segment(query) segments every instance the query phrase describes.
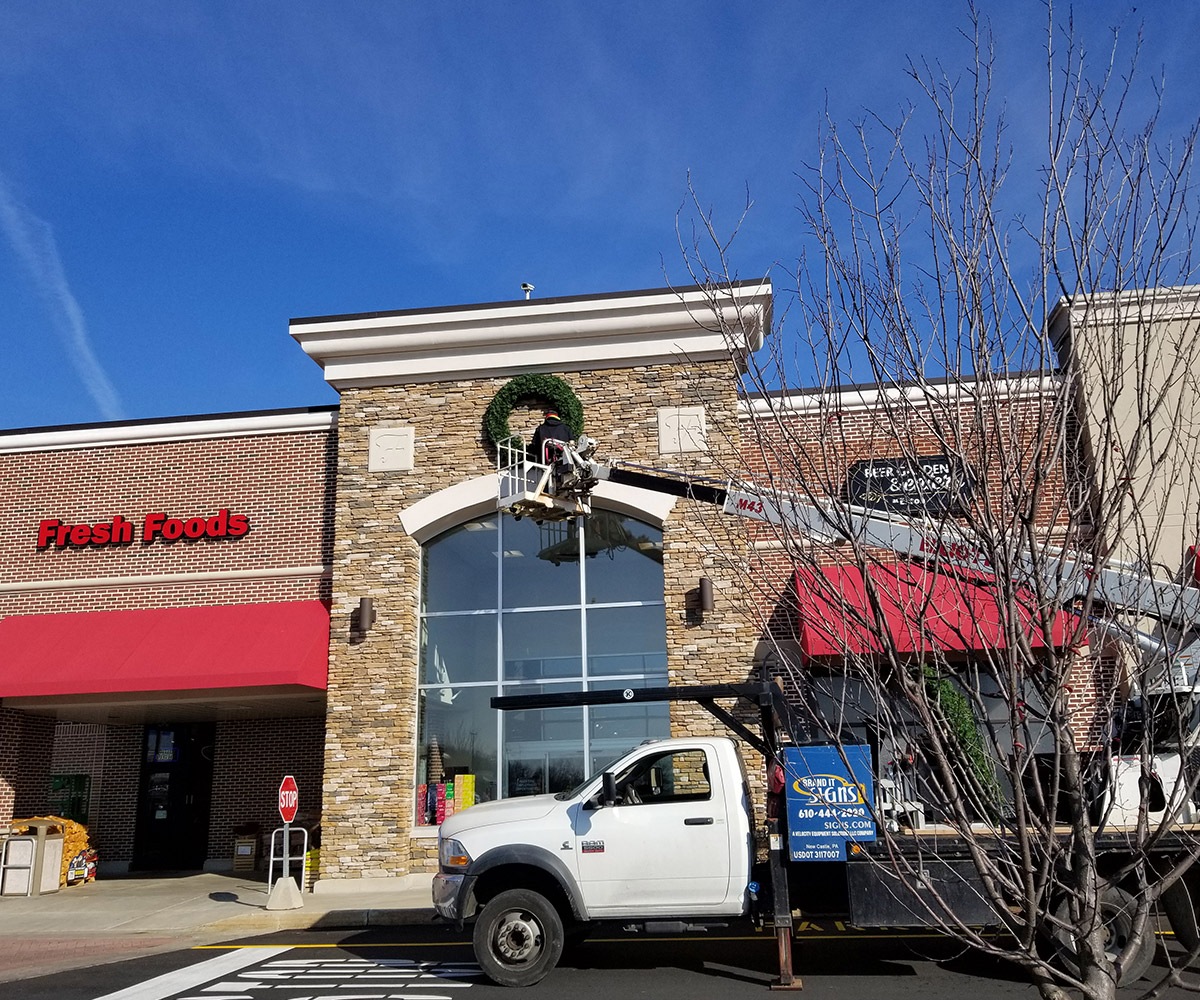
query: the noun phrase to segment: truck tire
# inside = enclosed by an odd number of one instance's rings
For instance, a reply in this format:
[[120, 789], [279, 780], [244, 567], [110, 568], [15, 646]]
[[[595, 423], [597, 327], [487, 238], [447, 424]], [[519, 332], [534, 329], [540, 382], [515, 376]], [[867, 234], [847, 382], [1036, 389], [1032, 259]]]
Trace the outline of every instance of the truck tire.
[[521, 888], [500, 893], [486, 903], [476, 921], [473, 934], [474, 953], [485, 975], [496, 984], [513, 987], [527, 986], [538, 982], [556, 966], [563, 950], [564, 936], [562, 921], [555, 907], [539, 893]]
[[[1115, 886], [1110, 886], [1104, 890], [1101, 899], [1102, 916], [1108, 935], [1107, 955], [1114, 962], [1125, 947], [1132, 933], [1136, 901], [1127, 891]], [[1145, 923], [1138, 948], [1118, 970], [1117, 986], [1129, 986], [1145, 976], [1153, 964], [1156, 945], [1152, 915]], [[1056, 956], [1061, 965], [1072, 974], [1079, 974], [1074, 941], [1063, 931], [1055, 934]], [[1056, 916], [1064, 920], [1070, 920], [1068, 903], [1064, 901], [1057, 907]]]
[[1193, 868], [1167, 890], [1162, 897], [1162, 904], [1177, 942], [1190, 953], [1200, 945], [1200, 921], [1197, 914], [1196, 902], [1200, 902], [1200, 894], [1197, 876], [1197, 869]]

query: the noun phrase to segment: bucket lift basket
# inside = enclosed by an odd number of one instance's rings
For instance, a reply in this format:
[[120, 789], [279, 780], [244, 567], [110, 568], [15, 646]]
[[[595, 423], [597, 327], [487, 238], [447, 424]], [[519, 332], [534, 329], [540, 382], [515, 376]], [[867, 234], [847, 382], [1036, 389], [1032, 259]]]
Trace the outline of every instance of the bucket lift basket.
[[[566, 462], [543, 464], [529, 460], [525, 446], [519, 437], [512, 437], [497, 445], [498, 509], [511, 514], [516, 518], [529, 517], [537, 522], [567, 519], [591, 513], [586, 493], [577, 492], [563, 486], [563, 481], [571, 478], [570, 467]], [[559, 442], [548, 442], [555, 446]]]

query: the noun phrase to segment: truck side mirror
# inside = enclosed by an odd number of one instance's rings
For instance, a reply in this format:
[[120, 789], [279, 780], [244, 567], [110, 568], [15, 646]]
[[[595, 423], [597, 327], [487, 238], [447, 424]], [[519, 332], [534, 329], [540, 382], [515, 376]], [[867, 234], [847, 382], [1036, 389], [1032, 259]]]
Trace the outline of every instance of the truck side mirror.
[[617, 798], [617, 793], [615, 775], [611, 772], [604, 772], [602, 776], [602, 800], [604, 806], [611, 806], [615, 805]]

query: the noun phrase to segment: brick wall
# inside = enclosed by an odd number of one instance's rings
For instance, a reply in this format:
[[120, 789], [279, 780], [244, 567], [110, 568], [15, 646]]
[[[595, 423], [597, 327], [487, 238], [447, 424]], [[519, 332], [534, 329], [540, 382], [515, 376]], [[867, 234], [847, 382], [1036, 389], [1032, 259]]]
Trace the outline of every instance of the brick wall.
[[144, 732], [141, 726], [106, 726], [104, 735], [103, 762], [98, 781], [93, 776], [93, 799], [98, 804], [89, 824], [89, 837], [91, 844], [97, 851], [102, 869], [126, 866], [132, 860], [137, 798], [139, 784]]
[[20, 760], [21, 742], [19, 724], [24, 715], [13, 710], [0, 707], [0, 828], [5, 828], [14, 816], [13, 809], [15, 801], [17, 778], [17, 770]]
[[85, 773], [91, 777], [91, 789], [89, 833], [92, 845], [100, 850], [104, 861], [128, 862], [132, 855], [134, 808], [140, 763], [141, 728], [86, 725], [56, 725], [53, 719], [34, 717], [15, 710], [0, 708], [0, 827], [14, 818], [42, 814], [48, 811], [49, 776], [54, 773]]
[[[303, 600], [329, 597], [329, 581], [320, 570], [332, 560], [336, 430], [297, 431], [0, 455], [0, 474], [6, 486], [0, 529], [0, 616], [27, 614]], [[58, 740], [30, 750], [21, 713], [0, 707], [0, 822], [36, 797], [27, 788], [44, 790], [50, 770], [92, 775], [90, 834], [104, 865], [118, 867], [131, 861], [143, 731], [140, 726], [62, 727]], [[241, 724], [264, 727], [262, 737], [252, 749], [240, 734], [223, 760], [233, 773], [243, 766], [248, 773], [300, 746], [311, 803], [319, 802], [322, 719]], [[222, 508], [249, 516], [251, 529], [245, 537], [145, 544], [140, 540], [142, 519], [155, 512], [184, 517], [216, 515]], [[135, 542], [127, 545], [37, 549], [39, 522], [53, 517], [67, 524], [104, 522], [119, 514], [135, 525]], [[215, 780], [210, 852], [228, 855], [228, 828], [239, 793], [236, 779]], [[268, 808], [276, 801], [274, 788], [265, 797]]]
[[295, 823], [308, 829], [315, 839], [320, 819], [324, 736], [324, 718], [270, 719], [218, 722], [216, 730], [208, 857], [216, 861], [226, 859], [232, 862], [233, 827], [248, 823], [258, 824], [264, 838], [261, 857], [267, 857], [270, 832], [282, 824], [277, 806], [279, 784], [286, 773], [295, 776], [300, 792], [300, 806]]
[[[841, 408], [829, 397], [819, 406], [813, 396], [805, 401], [813, 408], [799, 413], [781, 406], [777, 413], [742, 420], [748, 478], [814, 501], [842, 494], [851, 465], [866, 459], [947, 453], [963, 455], [977, 477], [975, 492], [992, 506], [991, 525], [1020, 525], [1023, 515], [1031, 515], [1043, 543], [1086, 543], [1091, 529], [1086, 511], [1070, 509], [1079, 492], [1067, 490], [1065, 469], [1078, 467], [1074, 451], [1055, 456], [1055, 449], [1077, 429], [1069, 413], [1059, 413], [1054, 391], [1009, 395], [1000, 387], [982, 387], [963, 397], [931, 395], [928, 400]], [[784, 654], [798, 655], [798, 610], [791, 580], [796, 568], [854, 561], [846, 549], [787, 537], [768, 525], [751, 524], [751, 578], [756, 593], [755, 614], [760, 628]], [[1114, 657], [1099, 647], [1071, 665], [1067, 684], [1074, 728], [1083, 747], [1101, 746], [1120, 675]], [[873, 556], [887, 563], [893, 554], [879, 550]]]
[[44, 813], [46, 809], [54, 728], [54, 720], [0, 707], [0, 827], [5, 827], [14, 818], [24, 818]]
[[[0, 615], [290, 600], [319, 596], [318, 586], [312, 578], [253, 578], [254, 572], [327, 564], [332, 552], [334, 434], [307, 432], [0, 455], [0, 479], [6, 483], [5, 516], [0, 522]], [[214, 516], [223, 508], [249, 516], [252, 529], [243, 537], [142, 543], [140, 525], [147, 514], [163, 511], [172, 516]], [[68, 524], [98, 524], [119, 514], [135, 524], [137, 539], [130, 545], [37, 549], [40, 521], [53, 518]], [[91, 585], [70, 586], [70, 581], [85, 581]], [[22, 583], [20, 591], [2, 585]], [[208, 579], [177, 579], [202, 574]]]
[[[996, 505], [995, 522], [1002, 523], [1037, 492], [1032, 518], [1051, 537], [1059, 537], [1068, 524], [1061, 463], [1043, 461], [1042, 455], [1054, 442], [1039, 443], [1052, 407], [1049, 396], [1027, 395], [1014, 398], [999, 397], [983, 406], [972, 400], [839, 409], [831, 404], [800, 414], [782, 408], [778, 416], [760, 416], [743, 420], [747, 477], [818, 502], [825, 497], [842, 495], [850, 467], [866, 459], [940, 454], [948, 450], [965, 457], [978, 478], [975, 493]], [[786, 593], [796, 560], [775, 528], [757, 524], [750, 526], [757, 579], [764, 581], [759, 610], [770, 618], [776, 606], [765, 595]], [[830, 565], [845, 560], [833, 545], [809, 547], [807, 561]], [[788, 624], [778, 617], [774, 623], [785, 635]]]

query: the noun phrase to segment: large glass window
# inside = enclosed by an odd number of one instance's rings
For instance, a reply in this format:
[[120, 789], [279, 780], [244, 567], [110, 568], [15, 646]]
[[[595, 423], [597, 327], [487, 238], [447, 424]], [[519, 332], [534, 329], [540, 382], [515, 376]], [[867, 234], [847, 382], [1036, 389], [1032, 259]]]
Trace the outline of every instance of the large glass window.
[[542, 524], [495, 514], [452, 529], [426, 545], [423, 553], [417, 823], [434, 823], [447, 810], [498, 797], [558, 791], [575, 785], [619, 752], [647, 738], [669, 736], [668, 705], [608, 706], [501, 713], [489, 708], [491, 696], [665, 685], [667, 680], [661, 530], [612, 512], [596, 512], [588, 518]]
[[499, 527], [497, 516], [492, 516], [451, 529], [436, 539], [437, 557], [431, 560], [426, 558], [422, 578], [424, 611], [439, 612], [495, 608], [499, 576], [497, 570]]

